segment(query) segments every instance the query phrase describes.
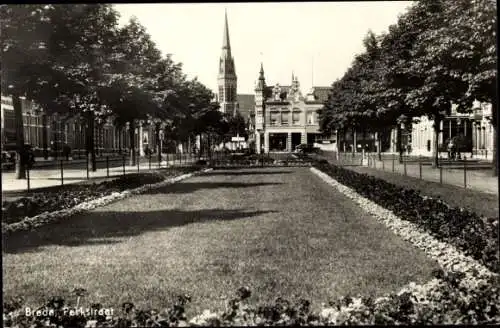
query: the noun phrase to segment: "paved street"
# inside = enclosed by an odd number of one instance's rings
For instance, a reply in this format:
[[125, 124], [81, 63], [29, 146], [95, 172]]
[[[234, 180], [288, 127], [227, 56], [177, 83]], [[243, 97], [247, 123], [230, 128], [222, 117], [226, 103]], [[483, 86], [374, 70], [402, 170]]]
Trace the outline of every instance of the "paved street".
[[[89, 291], [88, 299], [115, 307], [130, 299], [139, 307], [146, 306], [158, 307], [168, 303], [179, 293], [190, 293], [194, 302], [187, 307], [190, 313], [207, 309], [223, 309], [227, 300], [242, 286], [248, 286], [253, 292], [251, 302], [271, 301], [280, 296], [293, 300], [301, 297], [321, 302], [343, 295], [378, 295], [398, 289], [410, 281], [428, 282], [435, 264], [420, 251], [398, 237], [346, 197], [329, 186], [307, 168], [265, 168], [224, 171], [218, 170], [160, 189], [120, 201], [42, 228], [35, 232], [23, 233], [7, 238], [4, 247], [4, 294], [11, 295], [23, 288], [27, 292], [26, 299], [32, 304], [47, 295], [63, 295], [68, 287], [77, 284]], [[64, 266], [60, 265], [59, 259], [64, 259]]]

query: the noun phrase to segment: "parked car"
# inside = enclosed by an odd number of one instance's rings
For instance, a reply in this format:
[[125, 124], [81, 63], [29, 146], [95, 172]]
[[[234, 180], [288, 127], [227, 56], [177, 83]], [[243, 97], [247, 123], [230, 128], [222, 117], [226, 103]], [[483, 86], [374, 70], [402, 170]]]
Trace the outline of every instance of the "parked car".
[[2, 170], [10, 170], [14, 168], [15, 166], [15, 153], [13, 154], [10, 152], [6, 151], [2, 151]]
[[314, 145], [308, 144], [300, 144], [295, 148], [295, 152], [300, 153], [310, 153], [318, 151], [318, 148], [313, 146]]
[[[16, 144], [7, 144], [3, 146], [2, 155], [2, 169], [7, 169], [5, 170], [11, 169], [15, 167], [17, 146]], [[27, 158], [27, 163], [30, 168], [34, 165], [35, 159], [33, 148], [31, 144], [25, 144], [24, 146]]]

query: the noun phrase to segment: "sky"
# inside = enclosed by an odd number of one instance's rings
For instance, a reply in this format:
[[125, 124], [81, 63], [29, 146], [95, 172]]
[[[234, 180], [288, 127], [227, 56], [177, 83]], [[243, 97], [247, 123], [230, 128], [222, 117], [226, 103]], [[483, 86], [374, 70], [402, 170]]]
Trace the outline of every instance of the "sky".
[[301, 85], [302, 92], [307, 92], [313, 86], [330, 86], [336, 79], [341, 78], [352, 62], [355, 55], [363, 52], [363, 39], [370, 29], [377, 34], [387, 31], [390, 25], [396, 23], [399, 15], [407, 11], [412, 2], [408, 1], [355, 1], [351, 2], [338, 2], [210, 3], [170, 3], [118, 4], [114, 5], [120, 14], [120, 25], [126, 24], [133, 15], [147, 30], [158, 47], [164, 55], [171, 54], [174, 61], [183, 63], [183, 71], [190, 78], [196, 78], [216, 93], [217, 88], [218, 64], [222, 49], [225, 10], [227, 10], [231, 49], [235, 64], [238, 81], [238, 94], [253, 94], [262, 61], [267, 85], [290, 85], [292, 73], [296, 75]]

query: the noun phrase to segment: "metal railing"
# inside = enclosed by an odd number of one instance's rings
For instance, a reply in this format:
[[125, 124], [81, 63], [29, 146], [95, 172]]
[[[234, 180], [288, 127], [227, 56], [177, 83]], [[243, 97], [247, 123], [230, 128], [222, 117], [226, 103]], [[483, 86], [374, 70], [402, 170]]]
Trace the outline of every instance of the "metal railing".
[[189, 166], [196, 164], [199, 159], [197, 155], [184, 153], [170, 154], [164, 153], [159, 161], [157, 155], [153, 154], [146, 156], [136, 156], [135, 161], [131, 161], [130, 155], [111, 155], [97, 157], [95, 163], [95, 172], [92, 168], [92, 163], [88, 155], [83, 159], [61, 159], [35, 165], [26, 169], [26, 179], [16, 180], [14, 176], [14, 171], [10, 171], [12, 176], [3, 176], [4, 182], [6, 178], [12, 179], [14, 183], [21, 184], [25, 184], [27, 192], [34, 188], [34, 182], [43, 181], [43, 187], [62, 185], [72, 182], [82, 181], [94, 179], [101, 179], [114, 178], [128, 174], [134, 173], [147, 172], [170, 167]]
[[438, 165], [433, 165], [431, 158], [422, 156], [413, 156], [405, 155], [400, 157], [399, 154], [383, 154], [379, 157], [377, 153], [351, 153], [321, 152], [320, 158], [326, 159], [333, 164], [347, 167], [352, 166], [365, 167], [401, 175], [439, 183], [456, 185], [465, 188], [484, 189], [488, 192], [498, 192], [498, 186], [496, 178], [492, 175], [492, 163], [477, 159], [464, 157], [456, 160], [440, 157], [438, 161]]

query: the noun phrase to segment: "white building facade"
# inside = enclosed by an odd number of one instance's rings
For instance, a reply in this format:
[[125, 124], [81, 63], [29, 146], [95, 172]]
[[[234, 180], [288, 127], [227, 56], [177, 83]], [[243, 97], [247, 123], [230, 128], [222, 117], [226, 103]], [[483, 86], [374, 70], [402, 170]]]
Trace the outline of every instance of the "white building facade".
[[[438, 139], [439, 148], [439, 152], [447, 152], [448, 139], [458, 136], [463, 136], [464, 143], [462, 152], [468, 157], [477, 157], [481, 158], [492, 159], [494, 142], [493, 124], [491, 124], [492, 110], [491, 104], [475, 102], [472, 114], [464, 114], [456, 112], [456, 106], [453, 106], [451, 115], [443, 120], [440, 125], [440, 131]], [[412, 124], [411, 131], [411, 155], [417, 155], [430, 156], [434, 150], [434, 140], [435, 136], [433, 126], [433, 122], [425, 117], [421, 117], [419, 123]]]

